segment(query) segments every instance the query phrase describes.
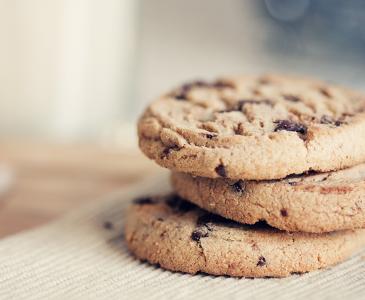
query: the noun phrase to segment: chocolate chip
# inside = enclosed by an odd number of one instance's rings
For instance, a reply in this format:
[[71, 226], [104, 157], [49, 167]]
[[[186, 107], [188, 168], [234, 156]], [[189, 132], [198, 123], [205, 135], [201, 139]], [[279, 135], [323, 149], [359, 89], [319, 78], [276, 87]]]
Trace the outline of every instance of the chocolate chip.
[[288, 213], [286, 209], [282, 209], [280, 210], [281, 216], [286, 217], [288, 216]]
[[331, 117], [327, 115], [323, 115], [320, 119], [320, 123], [323, 124], [328, 124], [337, 126], [337, 127], [341, 125], [347, 123], [342, 120], [340, 118], [339, 120], [335, 120]]
[[174, 212], [185, 213], [194, 209], [195, 207], [195, 205], [188, 202], [183, 199], [177, 195], [173, 194], [175, 195], [171, 195], [167, 198], [166, 202], [169, 207], [173, 209]]
[[292, 102], [300, 102], [301, 100], [298, 96], [290, 95], [288, 95], [284, 94], [283, 97], [285, 100]]
[[141, 198], [134, 199], [133, 202], [135, 204], [142, 205], [151, 204], [155, 204], [156, 202], [156, 201], [149, 197], [139, 197]]
[[226, 169], [225, 168], [223, 164], [218, 165], [215, 169], [216, 173], [220, 176], [223, 177], [227, 177]]
[[191, 235], [191, 239], [195, 241], [199, 242], [201, 238], [208, 237], [209, 235], [209, 231], [206, 227], [202, 226], [203, 227], [199, 227], [194, 230]]
[[284, 130], [286, 131], [290, 131], [297, 132], [304, 135], [307, 133], [307, 128], [304, 124], [298, 123], [288, 120], [278, 120], [273, 123], [276, 123], [277, 125], [274, 130], [275, 132]]
[[262, 267], [266, 265], [266, 261], [265, 257], [261, 256], [260, 256], [257, 263], [257, 266]]
[[238, 126], [234, 126], [233, 129], [235, 134], [240, 135], [244, 132], [244, 127], [243, 122], [242, 124], [241, 122], [236, 125]]
[[213, 134], [209, 133], [208, 134], [204, 134], [206, 138], [211, 139], [215, 138], [216, 136], [217, 138], [217, 134]]
[[268, 99], [263, 99], [259, 100], [251, 99], [243, 99], [238, 101], [237, 108], [238, 111], [241, 111], [246, 104], [257, 104], [255, 105], [263, 104], [272, 106], [274, 104]]
[[328, 89], [324, 88], [325, 87], [320, 87], [318, 90], [321, 94], [328, 98], [331, 98], [332, 96]]
[[183, 101], [187, 100], [187, 97], [186, 93], [181, 92], [176, 94], [175, 93], [174, 98], [177, 100]]
[[111, 230], [115, 227], [114, 226], [113, 223], [109, 221], [105, 221], [103, 224], [104, 229]]
[[234, 191], [234, 192], [239, 193], [243, 193], [245, 188], [245, 186], [244, 181], [240, 180], [236, 182], [232, 185], [232, 187]]
[[214, 82], [213, 81], [212, 86], [219, 89], [220, 88], [230, 88], [234, 89], [235, 88], [234, 84], [226, 81], [220, 80], [218, 80]]
[[201, 87], [210, 86], [208, 85], [210, 84], [200, 80], [196, 80], [198, 81], [193, 81], [185, 84], [181, 86], [179, 90], [174, 94], [174, 98], [177, 100], [187, 100], [187, 95], [192, 88], [197, 87]]
[[168, 156], [172, 150], [172, 148], [165, 148], [162, 153], [164, 157]]
[[174, 147], [168, 147], [163, 150], [160, 156], [161, 159], [163, 159], [169, 156], [169, 153], [170, 155], [173, 151], [177, 151], [181, 149], [177, 146], [172, 146]]
[[320, 119], [320, 123], [323, 124], [333, 124], [334, 122], [333, 118], [327, 115], [323, 115]]
[[214, 224], [230, 222], [232, 222], [220, 216], [211, 213], [207, 213], [198, 217], [197, 222], [198, 227], [192, 232], [191, 238], [195, 241], [200, 241], [201, 238], [208, 237], [210, 233], [213, 229]]
[[188, 91], [195, 87], [202, 87], [209, 86], [209, 83], [206, 82], [202, 80], [196, 80], [194, 81], [193, 81], [186, 83], [181, 86], [181, 90], [186, 91]]

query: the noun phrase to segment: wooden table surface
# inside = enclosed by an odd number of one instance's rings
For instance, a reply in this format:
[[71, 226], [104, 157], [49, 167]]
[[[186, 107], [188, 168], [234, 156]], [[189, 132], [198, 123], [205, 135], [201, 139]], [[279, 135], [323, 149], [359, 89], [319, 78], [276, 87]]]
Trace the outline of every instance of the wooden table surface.
[[62, 145], [28, 142], [9, 142], [0, 144], [0, 165], [6, 165], [12, 172], [14, 179], [10, 189], [4, 194], [0, 196], [0, 238], [6, 236], [44, 224], [57, 217], [90, 201], [96, 201], [109, 193], [124, 188], [145, 176], [151, 176], [159, 168], [143, 156], [138, 149], [128, 150], [107, 148], [95, 145]]

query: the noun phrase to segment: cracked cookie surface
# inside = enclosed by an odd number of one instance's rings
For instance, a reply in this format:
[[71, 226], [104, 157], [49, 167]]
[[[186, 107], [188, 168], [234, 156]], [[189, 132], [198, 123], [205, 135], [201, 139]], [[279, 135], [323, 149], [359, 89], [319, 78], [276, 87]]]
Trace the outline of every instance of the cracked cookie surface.
[[167, 94], [150, 104], [138, 122], [139, 146], [145, 154], [162, 166], [178, 171], [211, 178], [224, 177], [235, 179], [245, 179], [258, 180], [283, 178], [291, 174], [299, 174], [310, 170], [327, 171], [341, 169], [365, 161], [365, 99], [363, 95], [350, 90], [318, 81], [294, 77], [274, 75], [229, 77], [212, 82], [197, 81], [186, 84]]
[[253, 224], [264, 219], [269, 225], [282, 230], [292, 231], [313, 232], [319, 233], [347, 229], [365, 228], [365, 163], [350, 168], [326, 173], [314, 173], [292, 176], [279, 180], [253, 181], [245, 180], [213, 179], [197, 177], [182, 173], [172, 173], [172, 184], [174, 189], [180, 196], [211, 212], [218, 214], [241, 223]]
[[160, 266], [166, 269], [194, 274], [198, 272], [202, 272], [214, 275], [225, 275], [243, 277], [283, 277], [295, 273], [301, 273], [326, 267], [339, 263], [348, 257], [361, 246], [365, 244], [365, 230], [351, 230], [320, 234], [302, 233], [289, 233], [272, 228], [265, 224], [243, 225], [204, 211], [174, 194], [162, 197], [152, 197], [147, 201], [136, 201], [129, 208], [125, 225], [125, 238], [129, 249], [138, 258]]

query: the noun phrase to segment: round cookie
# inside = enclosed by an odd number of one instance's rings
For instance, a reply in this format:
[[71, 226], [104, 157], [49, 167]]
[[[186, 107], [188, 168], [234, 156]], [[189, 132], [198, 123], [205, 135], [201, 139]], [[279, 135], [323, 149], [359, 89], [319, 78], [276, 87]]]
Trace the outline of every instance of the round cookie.
[[325, 173], [290, 176], [282, 180], [260, 181], [252, 181], [221, 179], [212, 179], [197, 177], [181, 173], [172, 173], [172, 184], [176, 192], [182, 197], [209, 211], [239, 222], [247, 224], [253, 224], [259, 221], [264, 220], [273, 227], [289, 231], [314, 232], [319, 233], [347, 229], [365, 228], [365, 163], [360, 165], [343, 170]]
[[299, 233], [290, 233], [272, 228], [265, 224], [255, 225], [243, 225], [206, 212], [174, 195], [164, 197], [138, 199], [129, 209], [125, 225], [125, 238], [129, 249], [138, 258], [160, 266], [166, 269], [194, 274], [200, 272], [216, 275], [243, 276], [248, 277], [283, 277], [295, 273], [301, 273], [327, 267], [338, 263], [349, 257], [365, 243], [365, 230], [352, 230], [321, 234]]
[[189, 83], [161, 97], [150, 105], [139, 120], [138, 129], [140, 147], [145, 154], [162, 166], [176, 171], [190, 173], [197, 176], [213, 178], [224, 177], [235, 179], [261, 180], [266, 179], [280, 179], [292, 174], [299, 174], [311, 170], [324, 172], [345, 168], [365, 161], [365, 99], [363, 95], [350, 90], [318, 81], [286, 76], [268, 75], [257, 77], [253, 76], [229, 77], [210, 83], [200, 81]]

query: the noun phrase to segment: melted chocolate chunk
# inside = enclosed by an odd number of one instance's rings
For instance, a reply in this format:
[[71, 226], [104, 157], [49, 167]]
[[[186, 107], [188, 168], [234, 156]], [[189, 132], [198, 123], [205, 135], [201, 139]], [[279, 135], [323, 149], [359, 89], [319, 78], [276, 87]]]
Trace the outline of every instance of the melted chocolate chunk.
[[273, 122], [277, 124], [277, 125], [274, 130], [275, 132], [284, 130], [286, 131], [290, 131], [297, 132], [304, 135], [307, 133], [307, 127], [303, 124], [294, 122], [290, 120], [280, 120]]
[[225, 168], [223, 164], [218, 165], [215, 169], [216, 173], [220, 176], [223, 177], [227, 177], [226, 169]]
[[262, 267], [266, 265], [266, 261], [265, 257], [261, 256], [260, 256], [257, 263], [257, 266]]
[[243, 193], [245, 188], [245, 184], [244, 181], [240, 180], [236, 182], [232, 185], [233, 191], [235, 191], [237, 193]]
[[151, 204], [155, 204], [156, 202], [155, 200], [149, 197], [139, 197], [141, 198], [134, 199], [133, 202], [134, 204], [141, 205]]
[[288, 213], [286, 209], [282, 209], [280, 210], [281, 216], [286, 217], [288, 216]]
[[298, 96], [290, 95], [283, 95], [283, 98], [288, 101], [293, 102], [300, 102], [301, 100]]
[[173, 209], [174, 212], [185, 213], [194, 209], [195, 207], [195, 205], [188, 202], [183, 199], [177, 195], [170, 195], [166, 201], [166, 202], [169, 207]]

